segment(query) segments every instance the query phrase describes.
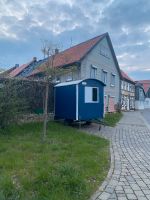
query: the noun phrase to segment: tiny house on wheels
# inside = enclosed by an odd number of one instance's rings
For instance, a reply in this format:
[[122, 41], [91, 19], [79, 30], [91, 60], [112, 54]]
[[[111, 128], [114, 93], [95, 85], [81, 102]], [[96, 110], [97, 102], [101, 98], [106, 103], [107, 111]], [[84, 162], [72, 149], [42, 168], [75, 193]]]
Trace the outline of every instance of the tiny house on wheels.
[[94, 119], [99, 119], [103, 118], [104, 112], [104, 88], [105, 84], [99, 80], [95, 79], [86, 79], [84, 80], [79, 80], [62, 83], [57, 84], [55, 87], [55, 119], [64, 119], [70, 121], [90, 121]]

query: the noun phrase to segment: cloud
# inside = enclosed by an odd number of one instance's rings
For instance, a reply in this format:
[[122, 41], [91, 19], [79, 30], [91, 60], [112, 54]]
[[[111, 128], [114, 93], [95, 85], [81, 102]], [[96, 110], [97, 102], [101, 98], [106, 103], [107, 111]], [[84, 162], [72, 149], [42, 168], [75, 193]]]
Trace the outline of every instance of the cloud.
[[[2, 65], [12, 65], [18, 61], [21, 62], [25, 62], [34, 55], [42, 56], [40, 52], [41, 39], [48, 39], [61, 44], [62, 48], [66, 48], [70, 46], [105, 32], [109, 32], [119, 63], [121, 68], [129, 72], [137, 71], [141, 72], [142, 69], [144, 73], [149, 73], [150, 32], [150, 1], [146, 0], [128, 0], [124, 1], [120, 0], [80, 0], [80, 2], [75, 0], [31, 0], [24, 0], [20, 1], [16, 0], [0, 0], [0, 22], [1, 26], [0, 31], [0, 40], [1, 44], [0, 49], [1, 60], [7, 60]], [[3, 53], [7, 52], [7, 56]]]

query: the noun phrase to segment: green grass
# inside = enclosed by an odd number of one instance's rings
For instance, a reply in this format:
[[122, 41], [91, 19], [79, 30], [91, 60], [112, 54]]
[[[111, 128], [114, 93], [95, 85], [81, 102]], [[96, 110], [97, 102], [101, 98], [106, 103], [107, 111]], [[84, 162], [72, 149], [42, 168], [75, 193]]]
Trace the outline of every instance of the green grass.
[[40, 136], [42, 128], [41, 123], [31, 123], [20, 125], [15, 125], [9, 128], [6, 134], [0, 134], [0, 200], [79, 200], [87, 200], [105, 178], [109, 168], [109, 143], [107, 140], [93, 136], [88, 135], [77, 130], [57, 123], [51, 122], [48, 126], [47, 140], [45, 144], [40, 143]]
[[104, 119], [103, 120], [106, 124], [108, 126], [112, 126], [113, 127], [119, 122], [123, 115], [121, 112], [118, 112], [114, 113], [108, 113], [106, 114]]

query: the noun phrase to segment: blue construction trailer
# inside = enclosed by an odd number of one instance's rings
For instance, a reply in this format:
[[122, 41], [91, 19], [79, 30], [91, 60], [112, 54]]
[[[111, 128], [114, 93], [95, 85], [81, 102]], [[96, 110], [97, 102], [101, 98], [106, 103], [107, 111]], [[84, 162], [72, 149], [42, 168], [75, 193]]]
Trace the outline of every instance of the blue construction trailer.
[[105, 84], [102, 82], [96, 79], [84, 79], [86, 80], [68, 81], [70, 82], [60, 83], [56, 85], [55, 86], [55, 94], [54, 92], [55, 100], [55, 107], [54, 111], [55, 119], [64, 119], [70, 121], [90, 121], [94, 119], [102, 119], [104, 114], [104, 88]]

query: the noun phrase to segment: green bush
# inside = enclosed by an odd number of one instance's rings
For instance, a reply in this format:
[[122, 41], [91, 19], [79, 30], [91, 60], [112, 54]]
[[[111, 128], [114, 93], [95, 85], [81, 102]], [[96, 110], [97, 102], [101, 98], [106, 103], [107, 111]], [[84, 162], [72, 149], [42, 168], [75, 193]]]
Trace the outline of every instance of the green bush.
[[17, 117], [27, 109], [27, 103], [21, 94], [22, 90], [21, 84], [18, 84], [18, 82], [14, 81], [10, 80], [3, 81], [2, 85], [1, 83], [0, 94], [0, 127], [1, 129], [6, 128], [9, 124], [13, 122], [13, 123], [17, 121]]

